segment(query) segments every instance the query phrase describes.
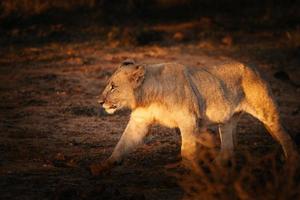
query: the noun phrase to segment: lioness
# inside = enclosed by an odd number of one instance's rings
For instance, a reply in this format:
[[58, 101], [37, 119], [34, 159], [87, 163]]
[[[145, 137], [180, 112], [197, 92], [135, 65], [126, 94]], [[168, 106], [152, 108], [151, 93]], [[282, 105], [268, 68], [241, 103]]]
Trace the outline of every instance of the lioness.
[[149, 125], [156, 123], [172, 128], [177, 127], [180, 129], [182, 139], [181, 152], [182, 157], [189, 159], [195, 159], [196, 155], [197, 138], [201, 132], [205, 132], [208, 126], [214, 124], [218, 124], [221, 141], [221, 153], [233, 154], [235, 130], [240, 114], [245, 112], [250, 114], [262, 122], [274, 139], [276, 139], [282, 146], [285, 156], [289, 158], [296, 154], [295, 146], [291, 138], [282, 127], [280, 122], [278, 109], [267, 84], [260, 76], [257, 71], [240, 63], [228, 63], [216, 66], [202, 67], [189, 67], [175, 63], [149, 64], [137, 64], [133, 61], [127, 59], [118, 68], [111, 77], [101, 96], [99, 102], [108, 113], [113, 114], [114, 112], [123, 108], [128, 108], [132, 110], [130, 120], [122, 136], [109, 159], [103, 163], [91, 165], [91, 170], [94, 175], [98, 174], [103, 170], [109, 167], [114, 163], [121, 161], [123, 157], [137, 147], [142, 141], [148, 130]]

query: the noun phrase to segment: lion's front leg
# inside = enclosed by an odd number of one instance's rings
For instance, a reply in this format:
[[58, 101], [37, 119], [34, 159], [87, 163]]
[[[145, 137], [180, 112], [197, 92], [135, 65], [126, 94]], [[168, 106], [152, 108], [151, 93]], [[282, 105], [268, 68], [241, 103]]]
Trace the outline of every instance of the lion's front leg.
[[148, 130], [148, 124], [145, 120], [139, 119], [131, 118], [122, 136], [109, 159], [110, 160], [116, 162], [120, 162], [124, 156], [131, 152], [140, 144], [141, 144], [144, 137], [147, 134]]
[[122, 160], [127, 154], [131, 152], [140, 144], [141, 144], [144, 137], [147, 133], [149, 124], [148, 121], [142, 118], [134, 117], [132, 116], [125, 130], [122, 135], [111, 156], [105, 161], [101, 163], [92, 164], [90, 167], [91, 171], [93, 175], [99, 175], [101, 172], [109, 169]]

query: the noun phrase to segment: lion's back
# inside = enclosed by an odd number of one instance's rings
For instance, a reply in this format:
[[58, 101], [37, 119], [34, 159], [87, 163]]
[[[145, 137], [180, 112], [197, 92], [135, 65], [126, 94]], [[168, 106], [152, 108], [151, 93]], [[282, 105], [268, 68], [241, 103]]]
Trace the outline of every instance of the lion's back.
[[[150, 65], [147, 66], [148, 75], [147, 75], [140, 93], [143, 105], [150, 104], [154, 102], [158, 102], [164, 105], [172, 107], [187, 107], [192, 110], [200, 116], [206, 116], [210, 121], [219, 122], [224, 121], [234, 113], [239, 111], [240, 106], [245, 98], [245, 88], [244, 79], [252, 74], [256, 74], [256, 70], [237, 62], [231, 62], [213, 66], [191, 67], [176, 63], [166, 63]], [[258, 81], [260, 76], [254, 76]]]
[[232, 113], [236, 112], [239, 104], [243, 101], [244, 97], [244, 93], [242, 85], [242, 81], [245, 68], [244, 64], [236, 63], [226, 63], [221, 65], [199, 67], [189, 68], [191, 78], [197, 89], [195, 92], [197, 92], [199, 101], [203, 110], [203, 114], [211, 121], [217, 122], [222, 121], [226, 121], [227, 118], [231, 116]]

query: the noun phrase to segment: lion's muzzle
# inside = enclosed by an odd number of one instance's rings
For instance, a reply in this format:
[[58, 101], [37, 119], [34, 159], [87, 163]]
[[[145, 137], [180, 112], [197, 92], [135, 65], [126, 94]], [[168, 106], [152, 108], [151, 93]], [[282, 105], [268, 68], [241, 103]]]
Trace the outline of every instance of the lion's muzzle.
[[97, 100], [97, 104], [98, 102], [102, 107], [105, 102], [104, 98], [100, 98]]

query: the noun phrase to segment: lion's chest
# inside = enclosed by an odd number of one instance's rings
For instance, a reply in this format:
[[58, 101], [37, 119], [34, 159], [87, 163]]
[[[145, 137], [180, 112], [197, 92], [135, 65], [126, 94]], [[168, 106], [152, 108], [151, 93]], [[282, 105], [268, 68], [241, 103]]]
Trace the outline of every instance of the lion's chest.
[[178, 125], [176, 121], [176, 117], [174, 117], [174, 112], [172, 112], [165, 108], [160, 106], [152, 106], [150, 110], [149, 110], [152, 115], [154, 122], [165, 126], [171, 128], [178, 127]]
[[178, 117], [176, 113], [179, 113], [177, 112], [171, 111], [163, 106], [155, 104], [153, 104], [145, 108], [141, 108], [137, 109], [134, 113], [135, 116], [138, 116], [137, 115], [143, 118], [147, 121], [149, 121], [152, 123], [157, 123], [170, 128], [178, 127], [178, 125], [177, 121]]

